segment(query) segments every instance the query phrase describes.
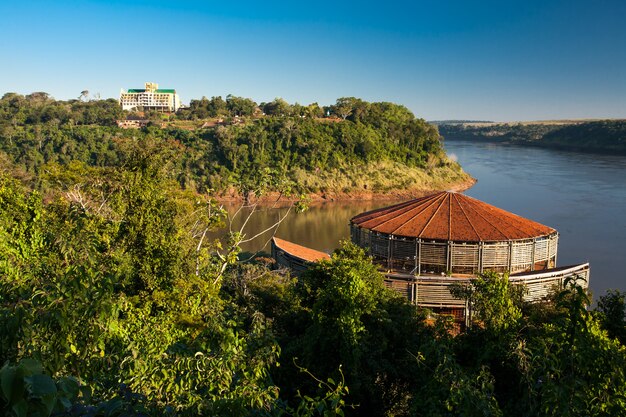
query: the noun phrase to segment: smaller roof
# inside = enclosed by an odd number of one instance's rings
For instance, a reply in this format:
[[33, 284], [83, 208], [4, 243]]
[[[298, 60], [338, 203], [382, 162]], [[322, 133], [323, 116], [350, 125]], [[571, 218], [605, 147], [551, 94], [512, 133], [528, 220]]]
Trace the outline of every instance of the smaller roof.
[[329, 260], [331, 257], [327, 253], [308, 248], [273, 236], [273, 241], [275, 246], [280, 249], [288, 253], [293, 256], [308, 262], [315, 262], [323, 260]]

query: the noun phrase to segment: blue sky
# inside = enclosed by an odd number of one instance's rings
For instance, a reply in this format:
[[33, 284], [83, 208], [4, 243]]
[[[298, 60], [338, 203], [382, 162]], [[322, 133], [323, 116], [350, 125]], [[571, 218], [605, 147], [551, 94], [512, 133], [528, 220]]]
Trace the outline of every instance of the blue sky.
[[252, 98], [259, 103], [279, 96], [290, 102], [331, 104], [340, 96], [355, 96], [370, 101], [390, 101], [403, 104], [424, 119], [536, 120], [562, 118], [626, 117], [626, 1], [442, 1], [387, 2], [207, 1], [16, 1], [0, 0], [0, 93], [44, 91], [59, 99], [75, 98], [85, 89], [105, 97], [118, 97], [120, 88], [141, 88], [146, 80], [157, 82], [164, 88], [176, 88], [184, 103], [196, 97], [233, 94]]

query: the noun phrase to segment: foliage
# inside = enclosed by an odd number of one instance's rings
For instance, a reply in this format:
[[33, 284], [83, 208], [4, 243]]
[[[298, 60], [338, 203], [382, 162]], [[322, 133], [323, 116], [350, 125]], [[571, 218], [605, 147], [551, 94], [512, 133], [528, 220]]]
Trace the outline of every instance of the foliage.
[[467, 371], [455, 361], [453, 355], [448, 354], [441, 357], [430, 378], [423, 389], [416, 393], [412, 411], [415, 415], [422, 416], [438, 415], [447, 416], [499, 416], [503, 415], [494, 393], [494, 378], [490, 373], [487, 367], [482, 367], [475, 375]]
[[617, 338], [622, 344], [626, 345], [626, 293], [618, 290], [609, 290], [607, 293], [599, 298], [595, 312], [603, 329], [606, 330], [611, 338]]
[[[117, 411], [105, 411], [107, 416], [128, 413], [161, 415], [166, 409], [178, 415], [239, 415], [276, 410], [279, 388], [271, 382], [269, 371], [277, 362], [280, 351], [266, 319], [255, 311], [245, 316], [232, 313], [233, 305], [220, 296], [221, 283], [214, 278], [231, 260], [225, 263], [211, 244], [203, 243], [205, 232], [218, 225], [223, 211], [194, 193], [184, 192], [167, 178], [170, 150], [153, 141], [128, 149], [126, 169], [113, 172], [76, 165], [66, 171], [58, 167], [48, 173], [47, 180], [60, 186], [47, 202], [14, 180], [4, 177], [0, 183], [0, 266], [4, 275], [0, 285], [0, 327], [4, 330], [0, 339], [2, 360], [14, 363], [32, 358], [43, 364], [48, 376], [43, 377], [50, 388], [54, 378], [71, 375], [84, 382], [95, 398], [72, 403], [68, 413], [98, 413], [111, 407]], [[55, 397], [37, 399], [38, 391], [29, 395], [25, 404], [7, 397], [7, 407], [17, 407], [20, 416], [32, 409], [40, 410], [42, 400], [49, 416]], [[133, 393], [131, 397], [116, 398], [120, 381]], [[341, 389], [333, 398], [341, 398]]]
[[483, 327], [497, 331], [507, 330], [507, 328], [516, 326], [522, 315], [520, 308], [524, 287], [515, 287], [508, 281], [508, 274], [501, 275], [493, 271], [487, 271], [470, 280], [469, 285], [463, 286], [455, 283], [451, 289], [451, 293], [456, 297], [467, 301], [470, 312], [470, 325], [474, 325], [473, 320], [478, 320]]
[[522, 380], [526, 383], [524, 398], [527, 398], [530, 410], [534, 415], [551, 416], [617, 415], [626, 410], [626, 398], [624, 391], [626, 384], [626, 356], [625, 348], [617, 342], [609, 339], [586, 309], [588, 298], [576, 281], [570, 280], [565, 283], [565, 289], [559, 293], [556, 304], [557, 312], [553, 322], [540, 323], [536, 336], [528, 340], [517, 352], [521, 367]]
[[54, 412], [60, 412], [70, 408], [72, 404], [82, 393], [78, 381], [70, 377], [62, 378], [56, 381], [44, 373], [40, 363], [31, 359], [24, 359], [14, 366], [6, 364], [0, 370], [1, 391], [0, 402], [0, 411], [3, 415], [20, 417], [33, 416], [48, 416]]
[[50, 169], [45, 180], [60, 187], [45, 200], [6, 175], [0, 183], [0, 313], [2, 370], [3, 410], [16, 415], [268, 415], [520, 415], [619, 415], [626, 405], [626, 350], [617, 339], [611, 339], [600, 327], [602, 315], [620, 310], [621, 294], [610, 293], [594, 315], [586, 311], [587, 297], [573, 281], [550, 304], [526, 306], [504, 278], [488, 272], [464, 290], [477, 314], [478, 323], [459, 336], [451, 336], [445, 322], [428, 323], [425, 313], [384, 287], [383, 278], [361, 249], [347, 243], [327, 262], [319, 263], [298, 279], [280, 275], [259, 264], [245, 264], [218, 256], [219, 248], [204, 240], [204, 231], [220, 225], [222, 212], [210, 201], [180, 189], [168, 176], [169, 149], [151, 141], [128, 151], [126, 170], [111, 171], [78, 164]]
[[618, 153], [622, 154], [626, 153], [626, 121], [622, 120], [606, 120], [604, 121], [592, 122], [566, 126], [548, 133], [542, 139], [541, 143], [545, 146], [564, 149], [585, 150], [608, 153]]
[[[352, 244], [345, 243], [328, 262], [318, 263], [293, 284], [297, 298], [281, 297], [286, 306], [271, 312], [283, 336], [279, 339], [286, 358], [295, 357], [315, 374], [339, 376], [334, 372], [341, 365], [346, 383], [350, 390], [345, 403], [355, 405], [354, 410], [345, 409], [347, 415], [441, 415], [454, 410], [462, 415], [498, 415], [498, 407], [493, 394], [493, 378], [486, 369], [475, 373], [458, 363], [453, 351], [454, 341], [446, 332], [427, 325], [423, 313], [384, 286], [382, 277], [360, 249]], [[277, 382], [288, 381], [293, 386], [298, 380], [296, 370], [283, 364], [275, 373]], [[303, 380], [295, 389], [312, 388]], [[269, 288], [253, 291], [258, 294], [265, 294]], [[484, 414], [477, 410], [487, 410]]]
[[463, 336], [457, 337], [455, 349], [459, 362], [477, 372], [489, 368], [492, 379], [495, 398], [506, 415], [571, 416], [620, 414], [626, 405], [624, 394], [626, 349], [601, 331], [599, 324], [586, 309], [589, 299], [575, 279], [566, 280], [563, 288], [550, 304], [516, 307], [519, 294], [498, 283], [498, 276], [486, 278], [482, 276], [472, 290], [462, 289], [465, 295], [470, 294], [473, 300], [480, 299], [478, 315], [480, 325], [471, 327]]

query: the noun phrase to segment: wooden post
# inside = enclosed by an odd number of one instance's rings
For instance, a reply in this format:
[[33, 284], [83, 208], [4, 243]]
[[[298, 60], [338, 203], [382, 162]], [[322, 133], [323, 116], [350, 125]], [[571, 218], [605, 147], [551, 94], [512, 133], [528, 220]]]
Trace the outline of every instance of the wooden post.
[[417, 256], [417, 276], [420, 276], [421, 274], [421, 244], [422, 242], [420, 238], [418, 238], [417, 241], [417, 245], [416, 245], [418, 253]]
[[509, 247], [508, 266], [508, 272], [510, 273], [512, 269], [512, 260], [513, 246], [513, 242], [511, 241], [508, 242]]
[[414, 262], [413, 275], [415, 275], [418, 269], [419, 246], [418, 239], [419, 238], [415, 238], [414, 241], [415, 248], [414, 255]]
[[[533, 250], [530, 256], [530, 270], [533, 271], [535, 270], [535, 252], [537, 249], [537, 238], [533, 238]], [[546, 243], [548, 244], [548, 263], [550, 263], [550, 241], [549, 239]]]
[[387, 261], [388, 270], [392, 270], [393, 269], [392, 248], [393, 247], [392, 242], [393, 237], [392, 235], [388, 235], [388, 244]]
[[[554, 235], [556, 243], [555, 241], [554, 261], [554, 266], [556, 269], [557, 265], [557, 261], [558, 245], [558, 234], [559, 233], [557, 233]], [[548, 260], [548, 262], [549, 264], [550, 260]]]

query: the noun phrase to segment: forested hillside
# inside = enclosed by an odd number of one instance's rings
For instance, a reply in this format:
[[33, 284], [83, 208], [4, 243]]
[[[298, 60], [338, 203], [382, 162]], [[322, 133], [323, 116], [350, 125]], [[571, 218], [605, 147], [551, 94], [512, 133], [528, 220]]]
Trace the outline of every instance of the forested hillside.
[[538, 123], [529, 122], [525, 123], [443, 123], [439, 125], [439, 132], [446, 138], [460, 140], [468, 140], [502, 142], [543, 147], [599, 153], [613, 153], [626, 154], [626, 120], [604, 120], [602, 121], [579, 122], [573, 121]]
[[541, 142], [543, 146], [553, 147], [565, 149], [602, 151], [608, 153], [615, 153], [626, 154], [626, 121], [605, 121], [566, 126], [550, 132], [543, 136]]
[[[258, 114], [260, 108], [250, 100], [230, 97], [196, 102], [176, 116], [143, 115], [153, 119], [154, 126], [141, 129], [121, 129], [116, 126], [116, 120], [126, 117], [114, 100], [84, 102], [80, 101], [64, 102], [53, 100], [44, 93], [35, 93], [25, 97], [7, 93], [0, 101], [0, 150], [6, 162], [25, 176], [37, 177], [51, 164], [66, 165], [71, 162], [81, 162], [89, 166], [106, 167], [123, 167], [127, 158], [125, 149], [135, 142], [158, 140], [171, 150], [175, 163], [172, 168], [172, 175], [183, 188], [203, 192], [211, 190], [219, 194], [246, 184], [262, 181], [264, 173], [279, 182], [292, 184], [293, 192], [326, 194], [349, 193], [384, 193], [399, 190], [429, 190], [459, 186], [469, 180], [457, 164], [447, 159], [436, 128], [417, 118], [403, 106], [387, 103], [368, 103], [355, 99], [345, 99], [326, 111], [340, 114], [338, 118], [321, 118], [322, 108], [309, 106], [306, 114], [301, 111], [302, 107], [281, 102], [262, 104], [269, 114]], [[178, 122], [202, 117], [215, 117], [195, 129], [183, 128]]]

